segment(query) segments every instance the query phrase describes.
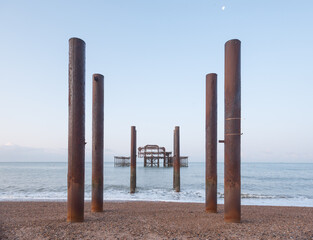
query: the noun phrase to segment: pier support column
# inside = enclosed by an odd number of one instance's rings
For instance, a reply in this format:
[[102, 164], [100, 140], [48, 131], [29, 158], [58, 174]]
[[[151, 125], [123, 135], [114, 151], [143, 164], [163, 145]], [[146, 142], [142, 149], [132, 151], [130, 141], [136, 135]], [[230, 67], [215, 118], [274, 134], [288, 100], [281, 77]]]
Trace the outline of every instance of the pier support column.
[[206, 193], [205, 208], [207, 212], [216, 213], [217, 211], [217, 76], [214, 72], [210, 74], [206, 75], [206, 125], [205, 129], [206, 141], [206, 150], [205, 154], [206, 158], [206, 175], [205, 180], [206, 188], [205, 186]]
[[131, 157], [130, 174], [130, 193], [135, 193], [136, 185], [136, 128], [137, 127], [133, 126], [131, 128]]
[[103, 153], [104, 143], [103, 139], [104, 135], [104, 79], [103, 75], [99, 74], [93, 74], [92, 80], [93, 90], [92, 115], [92, 193], [91, 212], [103, 212]]
[[76, 38], [71, 38], [69, 41], [69, 114], [68, 137], [68, 186], [67, 209], [67, 222], [82, 222], [84, 219], [84, 182], [85, 160], [85, 43], [83, 40]]
[[180, 192], [180, 137], [179, 128], [180, 127], [176, 126], [174, 132], [174, 157], [173, 166], [174, 184], [173, 183], [175, 192]]
[[176, 150], [175, 152], [175, 130], [174, 128], [173, 135], [173, 154], [171, 166], [173, 167], [173, 189], [175, 189], [175, 175], [174, 168], [175, 154]]
[[241, 116], [241, 42], [236, 39], [226, 42], [225, 47], [225, 136], [224, 141], [225, 139], [224, 186], [224, 218], [225, 222], [240, 222], [241, 218], [241, 175], [240, 171], [241, 159]]

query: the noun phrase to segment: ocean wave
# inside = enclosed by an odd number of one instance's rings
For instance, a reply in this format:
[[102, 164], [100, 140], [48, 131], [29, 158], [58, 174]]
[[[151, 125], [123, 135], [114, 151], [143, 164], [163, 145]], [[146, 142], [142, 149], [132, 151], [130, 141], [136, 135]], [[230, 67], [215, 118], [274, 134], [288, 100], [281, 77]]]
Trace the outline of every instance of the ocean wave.
[[[260, 194], [246, 193], [242, 193], [241, 196], [242, 199], [280, 199], [289, 198], [293, 198], [292, 196], [278, 195], [268, 195]], [[218, 197], [220, 198], [224, 198], [224, 194], [222, 193], [218, 193]]]
[[[205, 199], [205, 180], [204, 163], [198, 164], [194, 164], [191, 162], [188, 168], [182, 169], [181, 178], [181, 192], [177, 193], [172, 189], [173, 179], [172, 169], [154, 168], [145, 168], [140, 165], [137, 169], [137, 188], [135, 194], [130, 194], [129, 181], [129, 168], [114, 168], [113, 163], [105, 163], [104, 172], [104, 199], [111, 201], [160, 201], [183, 202], [193, 202], [204, 203]], [[242, 195], [241, 193], [242, 204], [255, 205], [274, 205], [297, 206], [313, 206], [313, 200], [312, 187], [313, 181], [311, 177], [313, 172], [313, 164], [300, 166], [296, 164], [287, 167], [298, 169], [290, 174], [285, 173], [289, 171], [285, 165], [251, 164], [242, 164]], [[0, 164], [0, 201], [66, 201], [67, 197], [67, 183], [66, 179], [67, 163], [58, 164], [44, 163], [21, 163], [17, 164]], [[92, 189], [91, 184], [91, 163], [86, 163], [85, 190], [85, 200], [90, 202]], [[222, 163], [218, 169], [218, 204], [224, 204], [224, 184]], [[39, 165], [43, 169], [38, 169]]]

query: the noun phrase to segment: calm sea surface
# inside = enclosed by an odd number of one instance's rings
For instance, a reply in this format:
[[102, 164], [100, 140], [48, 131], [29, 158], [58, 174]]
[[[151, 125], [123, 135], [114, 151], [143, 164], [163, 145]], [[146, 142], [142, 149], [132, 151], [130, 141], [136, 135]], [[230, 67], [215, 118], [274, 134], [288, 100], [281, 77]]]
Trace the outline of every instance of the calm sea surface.
[[[104, 169], [104, 200], [138, 200], [161, 201], [196, 202], [204, 202], [205, 198], [205, 177], [204, 163], [190, 162], [188, 168], [181, 168], [181, 192], [177, 193], [172, 190], [173, 168], [144, 168], [142, 163], [137, 163], [137, 194], [129, 195], [129, 189], [130, 169], [127, 167], [114, 167], [113, 162], [106, 162]], [[313, 164], [271, 163], [242, 163], [242, 205], [269, 205], [292, 206], [308, 206], [313, 207]], [[53, 162], [55, 163], [0, 163], [0, 201], [20, 201], [43, 200], [51, 201], [56, 200], [65, 201], [67, 197], [67, 163]], [[85, 175], [85, 200], [91, 200], [91, 163], [86, 162]], [[218, 163], [218, 203], [223, 203], [223, 163]]]

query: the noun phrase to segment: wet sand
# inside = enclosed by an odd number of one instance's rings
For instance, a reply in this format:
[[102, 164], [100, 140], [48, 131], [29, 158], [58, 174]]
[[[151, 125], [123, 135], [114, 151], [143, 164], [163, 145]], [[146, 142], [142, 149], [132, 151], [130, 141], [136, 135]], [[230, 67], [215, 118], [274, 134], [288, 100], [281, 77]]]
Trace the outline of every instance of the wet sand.
[[223, 223], [223, 205], [218, 205], [218, 214], [209, 214], [204, 211], [204, 204], [192, 203], [146, 202], [104, 202], [104, 213], [90, 213], [90, 202], [85, 203], [85, 221], [81, 223], [66, 223], [66, 202], [0, 202], [0, 239], [313, 239], [313, 208], [295, 207], [242, 206], [242, 223]]

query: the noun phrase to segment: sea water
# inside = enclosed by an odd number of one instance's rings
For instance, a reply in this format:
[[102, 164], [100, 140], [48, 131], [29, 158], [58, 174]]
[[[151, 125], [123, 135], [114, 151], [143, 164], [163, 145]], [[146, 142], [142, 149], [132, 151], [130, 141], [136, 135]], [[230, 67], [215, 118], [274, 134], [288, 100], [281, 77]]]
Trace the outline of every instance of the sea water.
[[[142, 162], [137, 163], [137, 188], [135, 194], [129, 194], [130, 171], [130, 167], [114, 167], [114, 162], [105, 162], [104, 167], [104, 200], [166, 201], [185, 202], [195, 202], [204, 203], [205, 199], [205, 162], [189, 162], [189, 167], [181, 167], [181, 192], [177, 193], [173, 191], [173, 168], [168, 168], [144, 167]], [[262, 205], [285, 206], [304, 206], [313, 207], [313, 163], [242, 163], [241, 168], [241, 196], [243, 205]], [[6, 163], [2, 162], [0, 165], [0, 201], [34, 201], [38, 200], [53, 201], [66, 201], [67, 197], [67, 162], [41, 162], [34, 163], [26, 162]], [[91, 163], [86, 161], [85, 170], [85, 200], [91, 200]], [[218, 163], [218, 203], [222, 205], [224, 201], [223, 190], [223, 172], [224, 168], [223, 163]]]

